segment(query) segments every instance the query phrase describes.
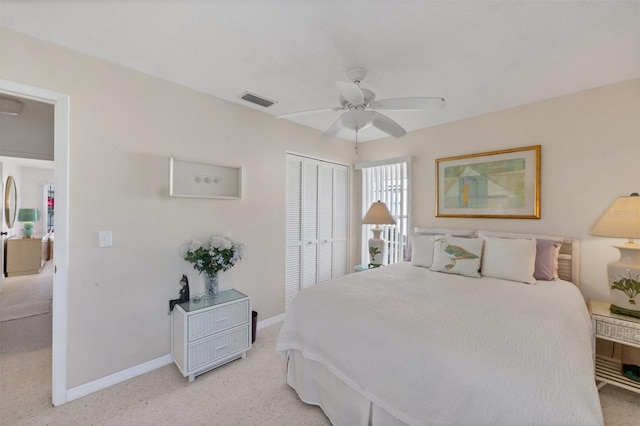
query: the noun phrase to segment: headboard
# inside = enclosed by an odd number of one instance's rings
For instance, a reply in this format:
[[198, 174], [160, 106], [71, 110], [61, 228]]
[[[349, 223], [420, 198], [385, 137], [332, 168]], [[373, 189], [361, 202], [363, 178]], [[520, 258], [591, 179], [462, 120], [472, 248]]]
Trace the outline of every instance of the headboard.
[[574, 238], [565, 238], [560, 248], [560, 251], [558, 259], [558, 274], [561, 279], [567, 281], [574, 283], [579, 288], [579, 240]]

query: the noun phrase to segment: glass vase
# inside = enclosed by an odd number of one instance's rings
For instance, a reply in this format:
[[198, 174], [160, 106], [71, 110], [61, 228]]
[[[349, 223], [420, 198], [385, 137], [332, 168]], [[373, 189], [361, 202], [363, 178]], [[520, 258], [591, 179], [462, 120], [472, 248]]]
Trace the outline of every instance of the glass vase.
[[205, 272], [205, 298], [212, 298], [218, 296], [218, 274], [219, 273], [215, 272], [211, 274]]

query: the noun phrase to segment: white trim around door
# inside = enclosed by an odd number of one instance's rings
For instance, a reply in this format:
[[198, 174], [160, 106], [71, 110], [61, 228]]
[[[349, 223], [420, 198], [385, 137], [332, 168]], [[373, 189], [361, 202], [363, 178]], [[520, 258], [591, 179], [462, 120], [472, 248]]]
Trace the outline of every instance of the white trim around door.
[[56, 191], [56, 216], [53, 291], [52, 334], [52, 402], [54, 406], [62, 405], [67, 402], [67, 389], [68, 301], [68, 277], [69, 249], [68, 245], [69, 229], [69, 169], [70, 101], [68, 95], [11, 81], [0, 79], [0, 93], [40, 101], [54, 105], [54, 167]]

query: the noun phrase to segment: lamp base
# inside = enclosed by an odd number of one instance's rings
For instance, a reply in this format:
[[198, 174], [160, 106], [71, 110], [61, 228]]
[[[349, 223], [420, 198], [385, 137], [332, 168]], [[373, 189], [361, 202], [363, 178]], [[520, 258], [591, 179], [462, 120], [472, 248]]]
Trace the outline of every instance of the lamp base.
[[369, 251], [370, 257], [370, 261], [369, 265], [376, 267], [383, 265], [385, 259], [387, 255], [387, 250], [386, 241], [381, 238], [372, 238], [368, 240]]
[[622, 308], [611, 303], [610, 308], [610, 312], [614, 313], [614, 314], [630, 316], [637, 318], [640, 318], [640, 310], [633, 310]]
[[34, 231], [33, 228], [34, 224], [29, 222], [25, 222], [24, 224], [23, 233], [23, 238], [33, 238]]
[[640, 246], [633, 243], [628, 243], [623, 245], [615, 246], [620, 252], [621, 256], [618, 261], [609, 263], [608, 268], [608, 276], [611, 292], [611, 311], [615, 313], [640, 317]]

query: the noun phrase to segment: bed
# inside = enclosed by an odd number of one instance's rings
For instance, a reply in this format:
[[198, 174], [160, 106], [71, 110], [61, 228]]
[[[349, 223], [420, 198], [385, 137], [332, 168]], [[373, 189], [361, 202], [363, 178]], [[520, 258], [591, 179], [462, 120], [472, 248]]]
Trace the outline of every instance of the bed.
[[[302, 401], [320, 406], [334, 425], [505, 424], [604, 424], [595, 381], [591, 325], [585, 302], [577, 286], [577, 240], [543, 236], [479, 232], [453, 237], [450, 230], [425, 230], [425, 234], [413, 233], [414, 249], [412, 260], [353, 274], [307, 288], [298, 294], [288, 311], [275, 348], [287, 358], [287, 383], [295, 389]], [[528, 275], [536, 258], [542, 258], [540, 241], [556, 241], [544, 254], [553, 258], [552, 277], [530, 279]], [[475, 260], [470, 245], [472, 241], [483, 245]], [[475, 275], [466, 273], [464, 265], [479, 264]], [[427, 244], [417, 244], [424, 234]], [[446, 263], [438, 253], [449, 257]]]

